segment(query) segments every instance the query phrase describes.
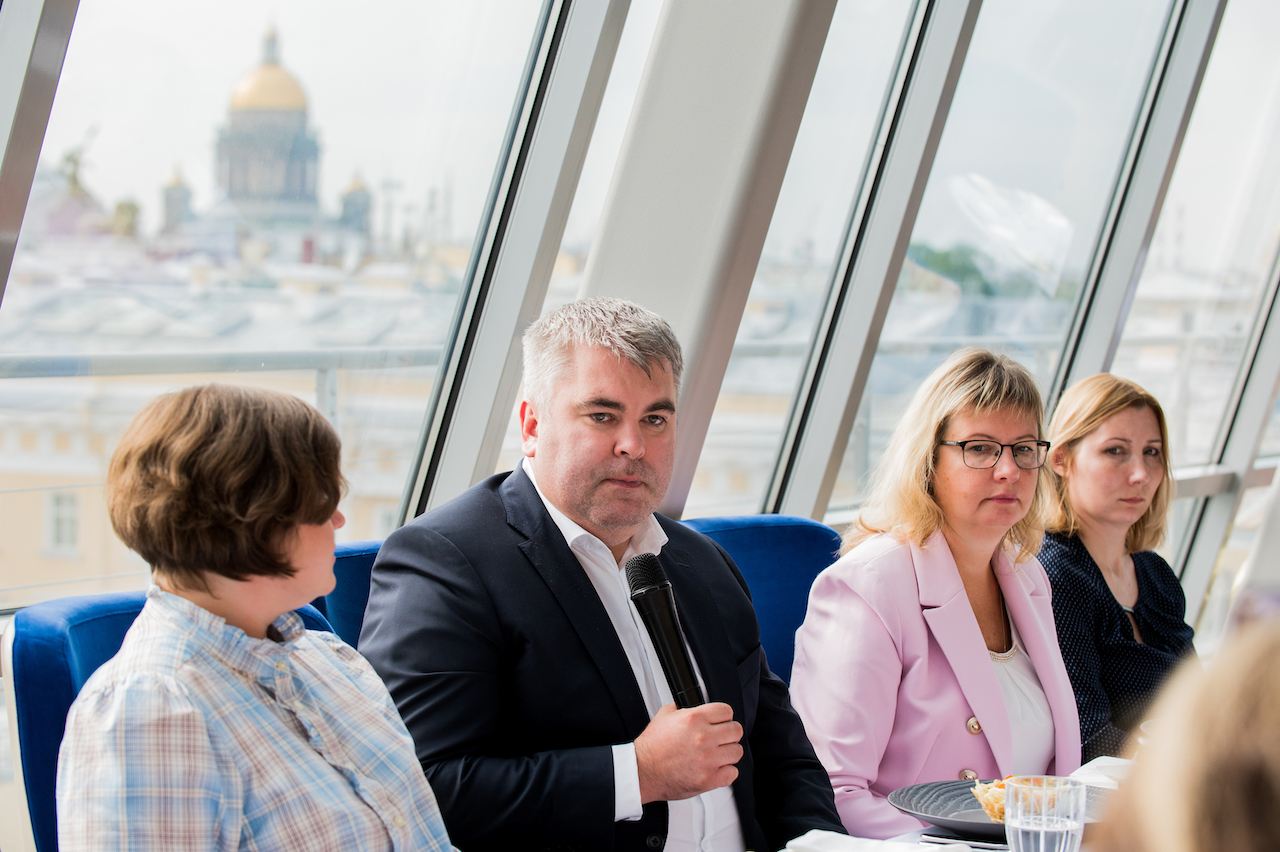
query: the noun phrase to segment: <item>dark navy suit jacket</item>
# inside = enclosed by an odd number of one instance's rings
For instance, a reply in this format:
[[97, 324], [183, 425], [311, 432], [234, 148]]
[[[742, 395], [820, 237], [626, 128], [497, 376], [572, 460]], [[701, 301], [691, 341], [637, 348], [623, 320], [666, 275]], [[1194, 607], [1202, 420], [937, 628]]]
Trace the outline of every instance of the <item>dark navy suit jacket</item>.
[[[525, 848], [651, 850], [663, 847], [667, 831], [666, 803], [650, 803], [639, 822], [614, 822], [613, 745], [633, 741], [649, 723], [648, 712], [619, 639], [597, 594], [526, 475], [519, 470], [490, 478], [390, 535], [378, 554], [359, 648], [385, 681], [409, 729], [455, 845], [467, 851]], [[769, 671], [745, 582], [727, 554], [710, 539], [662, 516], [657, 517], [669, 539], [659, 558], [673, 586], [683, 628], [712, 700], [727, 703], [744, 729], [744, 754], [733, 790], [748, 850], [775, 850], [814, 827], [842, 832], [828, 778], [791, 707], [786, 686]]]

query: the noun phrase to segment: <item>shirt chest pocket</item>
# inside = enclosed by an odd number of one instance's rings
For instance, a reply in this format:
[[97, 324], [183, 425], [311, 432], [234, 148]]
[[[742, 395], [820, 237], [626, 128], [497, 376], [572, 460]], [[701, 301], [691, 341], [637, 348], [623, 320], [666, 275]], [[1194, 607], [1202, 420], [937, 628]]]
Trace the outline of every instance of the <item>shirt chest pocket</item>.
[[760, 680], [764, 650], [759, 644], [737, 667], [743, 703], [744, 718], [740, 720], [744, 729], [744, 735], [749, 735], [753, 729], [759, 696]]

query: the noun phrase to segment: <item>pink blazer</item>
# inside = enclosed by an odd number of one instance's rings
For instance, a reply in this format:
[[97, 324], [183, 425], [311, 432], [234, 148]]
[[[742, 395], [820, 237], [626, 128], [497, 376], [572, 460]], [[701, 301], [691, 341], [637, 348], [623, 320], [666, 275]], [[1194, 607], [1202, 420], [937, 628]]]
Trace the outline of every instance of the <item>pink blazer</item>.
[[[882, 839], [920, 828], [920, 822], [897, 811], [885, 798], [892, 790], [918, 783], [959, 778], [969, 769], [981, 779], [1003, 777], [1011, 772], [1012, 734], [1001, 688], [945, 538], [939, 531], [922, 548], [882, 534], [866, 540], [818, 576], [811, 591], [806, 618], [798, 633], [791, 688], [792, 700], [831, 779], [842, 822], [851, 835]], [[1079, 767], [1081, 753], [1076, 702], [1059, 650], [1046, 573], [1036, 559], [1016, 565], [1010, 552], [1000, 552], [995, 570], [1008, 610], [1044, 690], [1055, 726], [1055, 757], [1047, 772], [1065, 775]]]

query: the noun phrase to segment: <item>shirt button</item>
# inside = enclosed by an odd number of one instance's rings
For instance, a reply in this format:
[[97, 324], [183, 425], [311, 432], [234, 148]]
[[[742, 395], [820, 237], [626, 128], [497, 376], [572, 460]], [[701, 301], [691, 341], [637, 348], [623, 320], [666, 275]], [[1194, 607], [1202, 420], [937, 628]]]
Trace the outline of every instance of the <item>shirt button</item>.
[[393, 822], [396, 827], [400, 828], [404, 827], [405, 823], [404, 818], [397, 814], [393, 818]]
[[665, 844], [665, 839], [662, 835], [656, 834], [651, 834], [646, 839], [646, 845], [649, 849], [656, 850], [663, 848]]
[[959, 774], [958, 779], [968, 781], [976, 781], [979, 777], [977, 773], [970, 769], [964, 769]]
[[975, 735], [982, 733], [982, 727], [976, 717], [970, 717], [966, 723], [966, 727], [969, 733]]
[[277, 670], [283, 672], [288, 670], [288, 666], [285, 660], [281, 660], [276, 663], [275, 667]]

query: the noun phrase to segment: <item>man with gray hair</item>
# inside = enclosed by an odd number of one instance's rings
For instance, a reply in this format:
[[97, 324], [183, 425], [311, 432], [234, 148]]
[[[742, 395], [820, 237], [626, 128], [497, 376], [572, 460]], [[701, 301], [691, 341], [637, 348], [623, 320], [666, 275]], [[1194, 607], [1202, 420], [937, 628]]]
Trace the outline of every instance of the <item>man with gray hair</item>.
[[[828, 778], [790, 705], [786, 686], [768, 670], [746, 584], [726, 553], [708, 538], [655, 513], [672, 476], [682, 355], [672, 329], [662, 318], [630, 302], [597, 298], [568, 304], [532, 324], [524, 335], [525, 395], [520, 407], [523, 462], [515, 471], [490, 478], [390, 535], [378, 555], [360, 647], [386, 683], [411, 734], [453, 840], [462, 849], [702, 850], [712, 852], [777, 849], [813, 828], [842, 831]], [[674, 589], [686, 648], [707, 704], [676, 710], [656, 652], [629, 596], [623, 565], [644, 552], [656, 555]]]

